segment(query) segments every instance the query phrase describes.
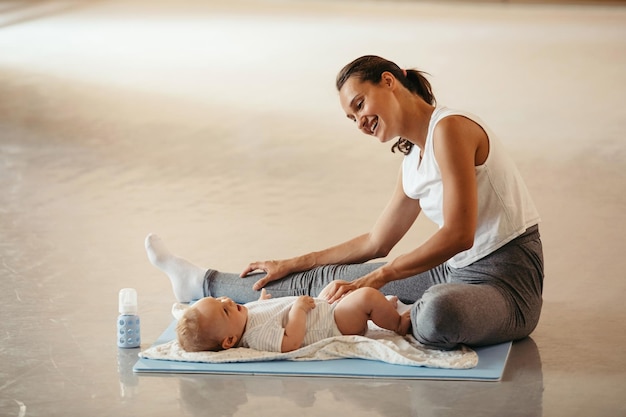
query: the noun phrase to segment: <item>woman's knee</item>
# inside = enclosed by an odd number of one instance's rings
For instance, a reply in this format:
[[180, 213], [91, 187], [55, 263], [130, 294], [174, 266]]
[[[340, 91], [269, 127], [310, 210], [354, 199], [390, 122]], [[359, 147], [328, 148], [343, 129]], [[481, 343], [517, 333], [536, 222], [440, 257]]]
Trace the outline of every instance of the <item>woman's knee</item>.
[[421, 300], [414, 304], [411, 313], [412, 328], [414, 337], [421, 343], [431, 346], [447, 349], [453, 348], [462, 342], [462, 337], [464, 313], [460, 307], [456, 296], [449, 291], [449, 286], [455, 284], [444, 284], [435, 286], [425, 293]]
[[516, 339], [529, 334], [527, 322], [520, 314], [519, 308], [507, 298], [501, 290], [493, 286], [450, 283], [435, 286], [425, 293], [421, 300], [413, 306], [411, 313], [413, 334], [418, 341], [425, 344], [445, 348], [452, 348], [460, 344], [475, 346], [488, 345]]

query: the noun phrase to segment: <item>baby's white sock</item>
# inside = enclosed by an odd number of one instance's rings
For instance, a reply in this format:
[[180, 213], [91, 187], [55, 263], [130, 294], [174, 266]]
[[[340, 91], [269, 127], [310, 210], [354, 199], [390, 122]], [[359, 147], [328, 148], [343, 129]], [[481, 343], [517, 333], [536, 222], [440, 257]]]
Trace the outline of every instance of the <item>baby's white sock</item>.
[[207, 269], [196, 266], [184, 259], [176, 256], [169, 252], [162, 240], [156, 234], [149, 234], [145, 240], [145, 246], [148, 258], [152, 264], [168, 275], [176, 298], [180, 302], [188, 302], [202, 298], [204, 295], [204, 280]]

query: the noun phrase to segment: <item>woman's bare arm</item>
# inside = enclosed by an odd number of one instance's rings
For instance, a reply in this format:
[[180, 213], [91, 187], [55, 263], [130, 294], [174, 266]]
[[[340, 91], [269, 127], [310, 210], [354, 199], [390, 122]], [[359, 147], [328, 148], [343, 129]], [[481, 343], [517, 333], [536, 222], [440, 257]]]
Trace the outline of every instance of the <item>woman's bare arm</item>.
[[443, 211], [444, 225], [420, 246], [409, 252], [399, 256], [375, 271], [352, 282], [337, 281], [329, 284], [319, 296], [333, 302], [354, 289], [366, 286], [380, 288], [388, 282], [409, 277], [428, 270], [446, 261], [456, 254], [472, 247], [477, 223], [478, 202], [475, 169], [477, 151], [488, 143], [486, 135], [475, 123], [462, 117], [450, 117], [441, 121], [437, 126], [435, 133], [435, 155], [441, 172], [443, 184]]
[[257, 291], [269, 282], [279, 279], [290, 273], [307, 270], [317, 266], [333, 264], [340, 264], [361, 263], [377, 258], [386, 256], [389, 252], [406, 233], [414, 222], [420, 211], [419, 202], [406, 196], [402, 187], [401, 171], [392, 197], [370, 232], [356, 237], [340, 244], [326, 249], [285, 260], [253, 262], [241, 273], [242, 278], [254, 270], [263, 270], [268, 274], [257, 282], [253, 287]]

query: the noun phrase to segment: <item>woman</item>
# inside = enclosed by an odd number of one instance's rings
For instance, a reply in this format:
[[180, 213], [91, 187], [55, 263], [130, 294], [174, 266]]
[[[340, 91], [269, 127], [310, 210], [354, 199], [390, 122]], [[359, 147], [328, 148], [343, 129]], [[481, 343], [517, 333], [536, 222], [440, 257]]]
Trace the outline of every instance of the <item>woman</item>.
[[[439, 348], [452, 348], [459, 344], [478, 346], [519, 339], [530, 334], [538, 322], [542, 304], [543, 266], [542, 247], [538, 230], [539, 216], [517, 169], [493, 133], [481, 120], [470, 114], [437, 106], [429, 83], [420, 71], [400, 69], [395, 63], [376, 56], [364, 56], [346, 65], [337, 76], [337, 88], [343, 110], [363, 133], [374, 136], [383, 144], [397, 139], [391, 150], [403, 152], [404, 158], [392, 198], [370, 232], [329, 248], [290, 259], [253, 262], [241, 273], [241, 277], [256, 276], [255, 271], [264, 271], [252, 286], [245, 280], [236, 280], [234, 275], [196, 267], [170, 254], [159, 239], [150, 235], [146, 242], [150, 260], [169, 275], [175, 290], [182, 285], [187, 291], [181, 298], [229, 296], [242, 303], [258, 298], [254, 291], [266, 288], [275, 296], [309, 294], [334, 302], [357, 288], [374, 287], [411, 305], [412, 334], [422, 343]], [[421, 212], [440, 226], [438, 231], [415, 249], [384, 264], [364, 262], [386, 256], [405, 234]]]

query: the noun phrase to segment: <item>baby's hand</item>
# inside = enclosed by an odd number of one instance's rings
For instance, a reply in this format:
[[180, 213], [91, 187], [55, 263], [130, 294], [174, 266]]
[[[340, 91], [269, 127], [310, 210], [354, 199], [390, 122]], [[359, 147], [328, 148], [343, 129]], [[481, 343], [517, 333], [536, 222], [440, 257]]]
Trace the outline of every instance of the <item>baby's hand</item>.
[[311, 310], [315, 308], [315, 302], [313, 298], [309, 296], [305, 295], [299, 297], [294, 304], [293, 308], [298, 308], [302, 310], [307, 313], [311, 311]]
[[267, 292], [264, 287], [262, 290], [261, 288], [261, 293], [259, 299], [260, 300], [266, 300], [271, 298], [272, 297], [271, 294], [267, 293]]

